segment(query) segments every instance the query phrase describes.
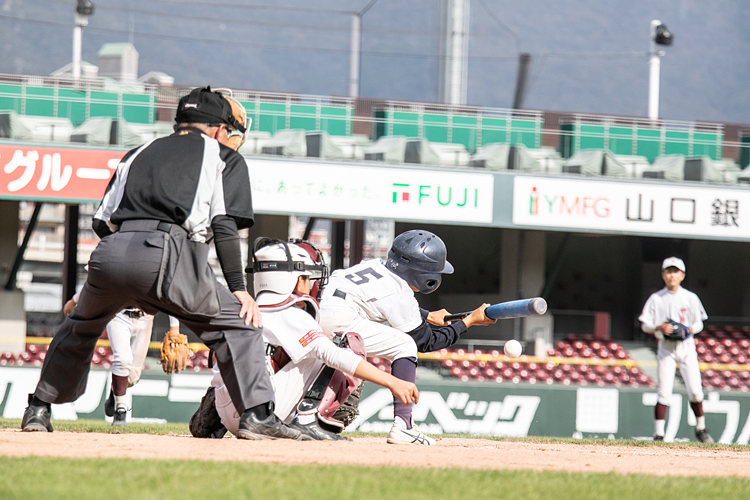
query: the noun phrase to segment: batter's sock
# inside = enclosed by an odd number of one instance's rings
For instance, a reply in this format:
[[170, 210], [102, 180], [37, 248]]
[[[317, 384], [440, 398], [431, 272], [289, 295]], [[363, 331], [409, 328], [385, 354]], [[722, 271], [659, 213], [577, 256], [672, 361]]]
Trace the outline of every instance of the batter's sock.
[[654, 434], [660, 436], [664, 436], [665, 432], [665, 420], [661, 419], [663, 420], [655, 420], [655, 430]]
[[[393, 361], [391, 367], [391, 374], [395, 377], [408, 382], [415, 382], [416, 378], [416, 370], [417, 362], [416, 358], [408, 357], [410, 358], [400, 358]], [[394, 417], [400, 417], [406, 424], [407, 429], [412, 429], [412, 405], [404, 405], [399, 398], [394, 397]]]

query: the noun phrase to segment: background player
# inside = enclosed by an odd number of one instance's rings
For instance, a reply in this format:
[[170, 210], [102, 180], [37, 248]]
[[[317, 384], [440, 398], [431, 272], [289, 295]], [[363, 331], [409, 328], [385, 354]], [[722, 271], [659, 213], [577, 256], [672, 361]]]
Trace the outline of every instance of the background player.
[[[346, 439], [336, 433], [343, 431], [343, 424], [331, 417], [339, 406], [359, 384], [361, 378], [390, 389], [394, 396], [405, 404], [418, 400], [418, 392], [414, 383], [406, 382], [381, 371], [366, 361], [358, 337], [347, 336], [349, 349], [343, 349], [325, 336], [317, 322], [318, 306], [311, 294], [311, 279], [324, 279], [327, 275], [327, 269], [318, 250], [308, 242], [292, 243], [260, 237], [254, 244], [253, 261], [254, 287], [257, 303], [262, 311], [264, 340], [270, 348], [267, 357], [276, 403], [274, 411], [278, 418], [290, 422], [290, 426], [317, 440], [337, 440]], [[216, 409], [225, 428], [236, 434], [239, 424], [239, 415], [223, 382], [219, 371], [215, 369], [212, 384]], [[193, 430], [195, 416], [191, 423], [191, 432], [198, 437], [213, 435], [216, 429]], [[203, 407], [211, 402], [210, 388], [196, 415], [207, 410]], [[324, 369], [326, 365], [343, 373]]]
[[[334, 271], [321, 298], [321, 327], [330, 338], [335, 332], [357, 332], [364, 341], [367, 355], [381, 357], [391, 361], [391, 373], [397, 378], [411, 382], [416, 381], [417, 351], [428, 352], [437, 346], [450, 345], [470, 326], [491, 324], [497, 321], [486, 318], [484, 311], [490, 304], [484, 304], [462, 320], [446, 326], [442, 318], [449, 313], [444, 310], [430, 313], [420, 308], [414, 293], [432, 293], [441, 285], [442, 274], [451, 274], [454, 268], [447, 260], [447, 250], [442, 240], [431, 232], [420, 230], [411, 230], [396, 236], [386, 262], [376, 259], [363, 262], [347, 269]], [[394, 422], [386, 442], [393, 444], [416, 444], [433, 445], [435, 441], [420, 431], [413, 421], [411, 405], [394, 399]]]
[[685, 264], [680, 258], [670, 257], [663, 261], [661, 274], [666, 286], [649, 297], [639, 318], [644, 332], [653, 333], [658, 340], [657, 365], [658, 399], [655, 409], [655, 426], [654, 441], [664, 441], [666, 412], [673, 391], [676, 363], [679, 363], [680, 372], [685, 383], [691, 407], [696, 417], [695, 433], [698, 441], [712, 443], [713, 441], [706, 428], [702, 402], [703, 398], [700, 369], [693, 335], [703, 330], [703, 321], [708, 317], [699, 298], [694, 293], [682, 288], [681, 284], [685, 277]]

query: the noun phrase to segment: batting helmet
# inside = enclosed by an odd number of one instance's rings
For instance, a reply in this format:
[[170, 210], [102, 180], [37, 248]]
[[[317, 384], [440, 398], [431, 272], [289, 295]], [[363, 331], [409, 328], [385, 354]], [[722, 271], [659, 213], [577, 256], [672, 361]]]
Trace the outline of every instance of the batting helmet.
[[444, 243], [436, 234], [423, 230], [410, 230], [399, 235], [395, 238], [386, 262], [386, 267], [422, 293], [428, 294], [433, 292], [440, 286], [443, 274], [453, 274], [453, 267], [447, 260], [447, 251]]
[[258, 305], [271, 305], [283, 302], [292, 295], [295, 289], [299, 276], [307, 276], [314, 280], [327, 276], [327, 269], [324, 263], [316, 264], [313, 260], [308, 250], [294, 243], [289, 243], [282, 240], [261, 237], [256, 239], [252, 253], [253, 263], [252, 270], [246, 269], [254, 274], [254, 291]]

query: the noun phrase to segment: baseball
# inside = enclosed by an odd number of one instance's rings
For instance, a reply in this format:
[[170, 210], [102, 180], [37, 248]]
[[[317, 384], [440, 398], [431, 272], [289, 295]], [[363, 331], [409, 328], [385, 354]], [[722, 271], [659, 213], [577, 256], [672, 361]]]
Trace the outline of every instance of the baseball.
[[505, 355], [511, 358], [515, 358], [521, 355], [522, 351], [522, 345], [516, 340], [510, 340], [505, 343], [504, 347], [504, 351]]

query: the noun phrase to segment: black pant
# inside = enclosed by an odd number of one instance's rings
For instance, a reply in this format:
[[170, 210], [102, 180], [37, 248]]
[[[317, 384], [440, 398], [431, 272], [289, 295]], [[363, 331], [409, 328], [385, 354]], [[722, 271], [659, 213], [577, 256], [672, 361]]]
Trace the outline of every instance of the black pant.
[[240, 302], [224, 287], [217, 283], [221, 312], [217, 317], [208, 319], [187, 316], [157, 298], [156, 287], [162, 256], [163, 234], [156, 231], [129, 231], [123, 230], [104, 238], [93, 252], [89, 263], [88, 276], [75, 309], [59, 329], [49, 347], [35, 393], [38, 398], [49, 403], [62, 403], [75, 401], [84, 393], [96, 342], [115, 313], [127, 307], [139, 307], [148, 312], [162, 311], [177, 318], [214, 350], [216, 360], [235, 407], [240, 413], [248, 408], [274, 400], [272, 385], [266, 367], [262, 330], [244, 324], [244, 318], [240, 318]]

